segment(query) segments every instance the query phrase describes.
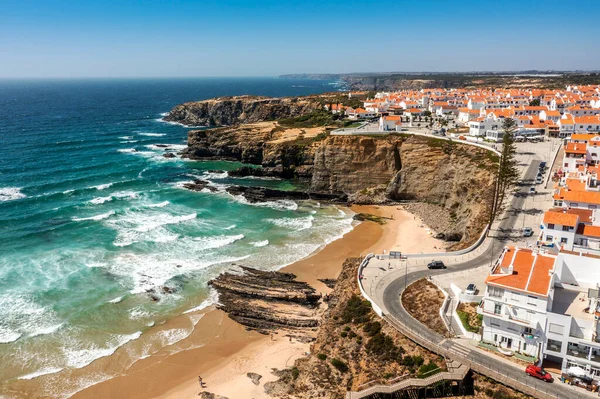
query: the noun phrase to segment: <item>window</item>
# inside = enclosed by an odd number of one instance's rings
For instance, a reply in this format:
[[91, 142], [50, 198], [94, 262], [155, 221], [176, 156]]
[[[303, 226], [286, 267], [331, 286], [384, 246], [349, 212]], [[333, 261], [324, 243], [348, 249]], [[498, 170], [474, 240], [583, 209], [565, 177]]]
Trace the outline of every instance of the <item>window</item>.
[[549, 326], [549, 332], [562, 335], [563, 334], [564, 326], [553, 323], [550, 323]]
[[500, 304], [496, 303], [494, 306], [494, 314], [500, 314], [502, 309], [502, 304]]
[[571, 203], [570, 206], [573, 207], [578, 207], [578, 203]]
[[553, 236], [551, 235], [547, 235], [546, 237], [546, 241], [549, 242], [553, 240]]
[[597, 209], [597, 205], [588, 205], [588, 209]]
[[523, 330], [523, 334], [533, 335], [533, 329], [530, 327], [525, 327]]
[[562, 226], [562, 231], [570, 231], [571, 227], [569, 226]]
[[537, 297], [529, 295], [528, 294], [527, 303], [527, 304], [537, 306], [536, 302], [537, 298]]
[[548, 229], [554, 229], [555, 227], [555, 225], [551, 223], [548, 224]]
[[564, 237], [561, 237], [560, 242], [562, 244], [567, 244], [568, 242], [568, 238]]
[[503, 297], [504, 293], [504, 289], [492, 286], [488, 286], [488, 292], [489, 296], [494, 297], [499, 297], [497, 298]]
[[547, 344], [547, 349], [548, 349], [555, 352], [560, 352], [562, 347], [562, 342], [556, 340], [548, 339]]

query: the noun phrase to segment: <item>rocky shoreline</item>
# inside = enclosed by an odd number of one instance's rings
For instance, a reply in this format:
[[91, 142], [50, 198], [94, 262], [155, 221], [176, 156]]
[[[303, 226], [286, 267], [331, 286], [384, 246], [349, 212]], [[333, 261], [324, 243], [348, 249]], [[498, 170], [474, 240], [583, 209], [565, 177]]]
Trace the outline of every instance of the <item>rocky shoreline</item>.
[[[451, 250], [465, 248], [476, 240], [486, 224], [489, 213], [488, 205], [498, 158], [482, 148], [425, 137], [397, 134], [382, 136], [335, 136], [329, 134], [328, 127], [296, 128], [276, 121], [291, 115], [304, 115], [322, 106], [316, 96], [279, 99], [245, 96], [231, 98], [223, 98], [183, 104], [175, 107], [165, 119], [194, 123], [205, 122], [213, 113], [224, 112], [223, 118], [214, 121], [218, 128], [188, 131], [188, 147], [179, 155], [192, 160], [221, 160], [236, 161], [257, 166], [244, 166], [228, 173], [232, 178], [254, 176], [297, 180], [307, 189], [287, 192], [265, 188], [234, 186], [227, 189], [230, 194], [243, 196], [250, 202], [256, 202], [283, 199], [296, 200], [312, 199], [351, 204], [392, 204], [408, 201], [426, 204], [412, 209], [443, 239], [453, 243]], [[197, 191], [214, 190], [209, 183], [200, 180], [186, 184], [186, 188]]]
[[296, 276], [290, 273], [261, 271], [256, 269], [241, 266], [238, 272], [227, 272], [210, 281], [209, 285], [216, 289], [219, 295], [219, 301], [218, 308], [226, 312], [230, 318], [249, 329], [265, 334], [277, 332], [292, 336], [299, 340], [308, 341], [313, 340], [312, 335], [320, 323], [320, 315], [319, 308], [322, 297], [315, 289], [305, 282], [296, 281]]

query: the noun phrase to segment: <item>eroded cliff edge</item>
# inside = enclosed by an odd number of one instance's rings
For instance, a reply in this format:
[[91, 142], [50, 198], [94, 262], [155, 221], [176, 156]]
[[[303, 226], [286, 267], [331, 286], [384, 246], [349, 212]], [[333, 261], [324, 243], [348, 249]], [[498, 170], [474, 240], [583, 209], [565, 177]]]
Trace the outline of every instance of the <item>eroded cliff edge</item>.
[[163, 119], [167, 121], [180, 123], [191, 126], [222, 126], [287, 118], [305, 114], [320, 108], [321, 104], [314, 96], [300, 97], [276, 98], [256, 96], [233, 96], [231, 97], [223, 97], [181, 104], [173, 108]]
[[[190, 131], [188, 135], [188, 147], [182, 155], [192, 159], [229, 159], [262, 166], [262, 168], [245, 170], [237, 173], [257, 174], [305, 180], [312, 192], [347, 195], [349, 202], [379, 204], [410, 200], [428, 203], [429, 220], [424, 220], [437, 231], [442, 231], [445, 239], [461, 242], [455, 248], [463, 247], [476, 240], [486, 223], [489, 212], [488, 199], [491, 194], [497, 159], [495, 155], [484, 149], [459, 143], [412, 135], [364, 136], [334, 136], [313, 132], [312, 137], [293, 135], [287, 130], [280, 130], [275, 122]], [[436, 219], [449, 219], [451, 223], [444, 223], [444, 228], [435, 228]], [[283, 139], [287, 133], [288, 139]]]

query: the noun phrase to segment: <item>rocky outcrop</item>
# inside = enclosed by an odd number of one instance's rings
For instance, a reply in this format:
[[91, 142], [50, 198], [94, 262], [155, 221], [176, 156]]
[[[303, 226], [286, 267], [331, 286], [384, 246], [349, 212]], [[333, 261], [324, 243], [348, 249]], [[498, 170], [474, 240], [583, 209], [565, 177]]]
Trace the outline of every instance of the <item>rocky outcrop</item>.
[[[291, 193], [287, 196], [291, 199], [315, 198], [317, 193], [343, 197], [347, 196], [348, 202], [378, 204], [409, 200], [423, 202], [435, 207], [435, 214], [444, 213], [444, 217], [426, 222], [431, 226], [439, 226], [435, 230], [448, 241], [459, 241], [452, 249], [465, 247], [476, 240], [487, 222], [489, 197], [491, 191], [496, 162], [495, 155], [484, 149], [459, 143], [433, 138], [409, 135], [392, 135], [379, 137], [357, 136], [327, 136], [320, 140], [308, 141], [293, 140], [289, 141], [272, 140], [276, 126], [260, 124], [229, 128], [194, 131], [188, 132], [188, 148], [182, 156], [194, 159], [230, 159], [263, 166], [259, 168], [248, 167], [229, 173], [233, 176], [255, 175], [302, 179], [308, 186], [307, 195], [293, 198]], [[268, 198], [267, 192], [253, 189], [247, 192], [248, 198], [258, 201]]]
[[262, 187], [232, 186], [226, 189], [227, 192], [233, 195], [242, 195], [248, 202], [252, 203], [263, 202], [271, 200], [310, 200], [325, 201], [343, 203], [347, 201], [347, 195], [343, 194], [332, 194], [325, 192], [295, 191], [283, 190], [279, 190]]
[[223, 97], [201, 101], [184, 103], [175, 107], [164, 117], [164, 121], [176, 122], [191, 126], [229, 126], [244, 123], [251, 123], [274, 120], [302, 115], [321, 108], [321, 104], [313, 97], [300, 97], [276, 98], [253, 96], [237, 96], [233, 97]]
[[205, 189], [209, 190], [209, 191], [213, 192], [217, 191], [217, 187], [211, 186], [209, 181], [198, 179], [197, 179], [192, 182], [183, 184], [183, 187], [190, 190], [195, 191], [201, 191]]
[[317, 309], [321, 296], [316, 290], [306, 283], [295, 280], [295, 275], [289, 273], [260, 271], [252, 268], [242, 267], [240, 273], [227, 272], [208, 283], [219, 292], [219, 309], [223, 310], [234, 320], [250, 329], [265, 333], [276, 330], [291, 332], [295, 335], [301, 337], [308, 337], [305, 333], [312, 331], [319, 325], [319, 318], [317, 314]]
[[360, 259], [347, 259], [329, 299], [328, 308], [324, 315], [315, 340], [311, 345], [309, 355], [295, 361], [294, 368], [277, 371], [278, 381], [264, 383], [265, 390], [271, 397], [304, 399], [313, 398], [343, 399], [347, 390], [356, 390], [360, 386], [370, 381], [402, 376], [415, 370], [414, 361], [416, 356], [420, 357], [419, 362], [436, 362], [443, 365], [439, 357], [425, 350], [409, 340], [375, 315], [370, 304], [361, 297], [355, 278]]

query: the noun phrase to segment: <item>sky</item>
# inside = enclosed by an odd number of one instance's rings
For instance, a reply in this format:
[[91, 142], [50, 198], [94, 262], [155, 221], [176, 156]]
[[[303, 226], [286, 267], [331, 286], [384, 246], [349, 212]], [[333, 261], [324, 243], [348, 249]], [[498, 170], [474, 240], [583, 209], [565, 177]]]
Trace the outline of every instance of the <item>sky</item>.
[[600, 70], [600, 46], [597, 23], [600, 12], [600, 0], [496, 0], [361, 1], [215, 0], [180, 1], [80, 0], [0, 0], [0, 78], [255, 76], [273, 76], [290, 73], [328, 73], [418, 71], [459, 71], [556, 70]]

